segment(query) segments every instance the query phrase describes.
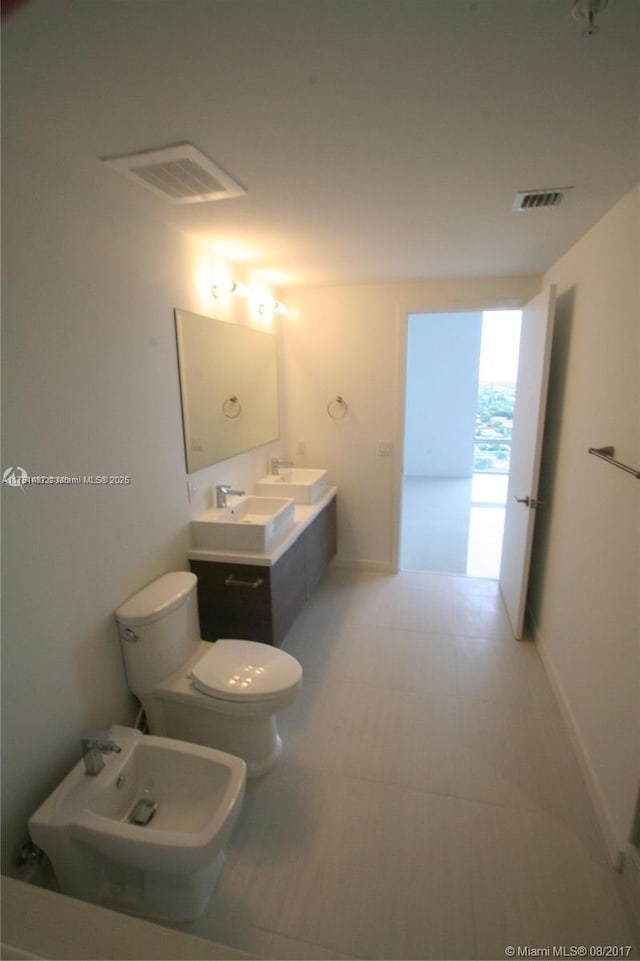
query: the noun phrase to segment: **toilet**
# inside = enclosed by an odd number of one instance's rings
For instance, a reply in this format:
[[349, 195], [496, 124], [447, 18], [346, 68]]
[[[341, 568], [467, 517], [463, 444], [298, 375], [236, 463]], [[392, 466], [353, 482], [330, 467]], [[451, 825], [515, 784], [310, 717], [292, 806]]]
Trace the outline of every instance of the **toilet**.
[[215, 748], [242, 758], [246, 762], [248, 778], [263, 775], [273, 767], [283, 748], [274, 717], [295, 700], [301, 685], [302, 669], [298, 661], [287, 653], [269, 645], [248, 640], [225, 638], [212, 642], [201, 640], [197, 602], [197, 577], [191, 572], [171, 572], [161, 576], [128, 599], [115, 612], [129, 686], [143, 706], [151, 734], [174, 738]]

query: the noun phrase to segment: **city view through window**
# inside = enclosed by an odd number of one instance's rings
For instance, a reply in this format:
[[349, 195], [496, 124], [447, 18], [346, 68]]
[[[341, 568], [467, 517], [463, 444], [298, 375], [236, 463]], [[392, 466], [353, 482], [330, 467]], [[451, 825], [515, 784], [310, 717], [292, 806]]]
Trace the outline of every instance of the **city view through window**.
[[473, 473], [509, 474], [509, 470], [520, 334], [521, 311], [486, 311], [483, 316], [474, 456]]

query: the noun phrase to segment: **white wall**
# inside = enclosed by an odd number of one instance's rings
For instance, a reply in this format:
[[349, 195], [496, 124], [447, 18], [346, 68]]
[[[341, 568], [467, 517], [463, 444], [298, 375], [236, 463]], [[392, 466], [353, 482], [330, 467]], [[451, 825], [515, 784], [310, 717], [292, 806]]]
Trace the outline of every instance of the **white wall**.
[[411, 314], [408, 319], [407, 342], [404, 460], [404, 475], [436, 477], [472, 477], [482, 325], [482, 312], [449, 314]]
[[[11, 871], [16, 842], [26, 833], [26, 819], [80, 754], [79, 737], [88, 730], [134, 720], [135, 707], [127, 689], [113, 611], [128, 596], [165, 570], [185, 568], [190, 516], [184, 459], [173, 309], [177, 306], [247, 322], [245, 304], [215, 305], [206, 289], [207, 278], [224, 264], [162, 223], [162, 203], [142, 195], [94, 159], [77, 153], [61, 161], [38, 140], [37, 124], [21, 106], [19, 72], [3, 91], [3, 439], [2, 470], [19, 465], [30, 475], [127, 475], [130, 485], [29, 486], [22, 490], [3, 485], [2, 791], [3, 871]], [[268, 450], [264, 448], [193, 475], [199, 489], [191, 509], [208, 505], [210, 485], [223, 480], [242, 485], [266, 471]]]
[[621, 461], [640, 465], [640, 257], [639, 234], [640, 192], [639, 187], [624, 198], [547, 273], [545, 282], [557, 284], [558, 300], [542, 481], [546, 509], [539, 512], [533, 563], [534, 578], [530, 597], [540, 647], [572, 729], [613, 857], [624, 847], [630, 832], [640, 778], [640, 531], [638, 507], [639, 481], [587, 453], [589, 447], [613, 444]]
[[[298, 310], [295, 318], [285, 320], [284, 342], [287, 413], [287, 449], [299, 466], [321, 466], [329, 469], [332, 482], [338, 485], [338, 562], [375, 570], [392, 570], [397, 563], [399, 506], [397, 501], [402, 463], [406, 314], [410, 313], [519, 308], [539, 290], [540, 277], [522, 277], [473, 279], [289, 290], [284, 299]], [[348, 417], [336, 422], [327, 415], [327, 404], [339, 394], [349, 403]], [[394, 444], [394, 457], [381, 457], [377, 449], [380, 441]], [[298, 440], [306, 443], [306, 455], [296, 455]]]

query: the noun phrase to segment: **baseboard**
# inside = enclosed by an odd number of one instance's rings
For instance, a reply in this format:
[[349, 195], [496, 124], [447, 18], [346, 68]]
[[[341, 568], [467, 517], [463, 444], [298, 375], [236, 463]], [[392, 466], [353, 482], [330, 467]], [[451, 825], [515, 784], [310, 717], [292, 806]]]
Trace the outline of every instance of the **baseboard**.
[[369, 573], [392, 574], [396, 572], [390, 562], [386, 562], [362, 559], [358, 559], [341, 557], [336, 556], [333, 560], [331, 566], [335, 568], [358, 570]]
[[532, 623], [533, 636], [562, 715], [576, 756], [581, 769], [612, 864], [616, 870], [620, 870], [621, 863], [624, 859], [626, 845], [621, 845], [597, 776], [570, 704], [551, 658], [548, 653], [542, 633], [536, 624]]

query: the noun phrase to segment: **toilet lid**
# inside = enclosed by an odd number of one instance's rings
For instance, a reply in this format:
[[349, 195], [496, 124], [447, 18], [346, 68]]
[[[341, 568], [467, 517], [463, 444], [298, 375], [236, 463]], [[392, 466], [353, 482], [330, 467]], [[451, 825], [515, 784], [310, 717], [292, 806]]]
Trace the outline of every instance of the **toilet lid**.
[[211, 648], [191, 669], [190, 676], [196, 688], [207, 695], [230, 700], [260, 700], [282, 693], [299, 684], [302, 674], [302, 667], [295, 658], [285, 652], [266, 644], [239, 639], [218, 639]]

